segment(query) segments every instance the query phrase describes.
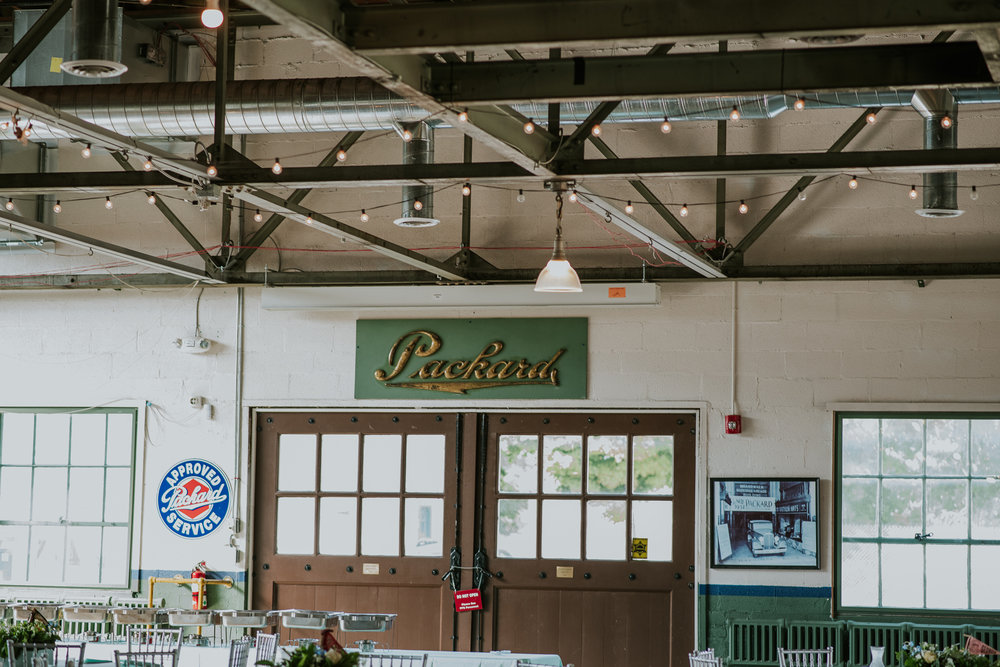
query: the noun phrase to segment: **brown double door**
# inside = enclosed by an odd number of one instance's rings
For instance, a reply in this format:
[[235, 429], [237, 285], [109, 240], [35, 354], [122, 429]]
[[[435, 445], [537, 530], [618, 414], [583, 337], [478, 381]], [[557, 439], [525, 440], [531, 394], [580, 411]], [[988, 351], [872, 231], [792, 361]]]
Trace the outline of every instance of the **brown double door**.
[[[555, 653], [576, 667], [682, 665], [694, 644], [695, 422], [694, 414], [548, 413], [335, 413], [263, 412], [256, 414], [253, 588], [253, 608], [397, 613], [393, 629], [383, 633], [337, 633], [343, 644], [370, 638], [387, 647], [405, 649]], [[480, 589], [484, 609], [456, 614], [453, 589]], [[315, 632], [281, 629], [285, 639]]]

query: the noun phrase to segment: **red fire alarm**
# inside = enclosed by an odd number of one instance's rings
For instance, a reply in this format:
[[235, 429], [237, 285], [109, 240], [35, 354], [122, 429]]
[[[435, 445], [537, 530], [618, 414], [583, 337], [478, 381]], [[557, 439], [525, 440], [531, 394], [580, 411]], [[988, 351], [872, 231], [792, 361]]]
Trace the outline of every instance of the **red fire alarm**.
[[742, 421], [740, 415], [727, 415], [725, 419], [725, 434], [740, 434], [742, 431]]

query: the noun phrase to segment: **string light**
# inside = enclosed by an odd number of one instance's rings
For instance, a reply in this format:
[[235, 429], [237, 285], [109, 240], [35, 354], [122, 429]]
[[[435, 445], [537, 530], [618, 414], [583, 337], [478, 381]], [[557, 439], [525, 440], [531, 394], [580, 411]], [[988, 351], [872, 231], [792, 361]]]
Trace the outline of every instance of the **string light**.
[[525, 134], [532, 134], [535, 130], [535, 125], [532, 119], [530, 119], [525, 122], [523, 126], [523, 130]]
[[87, 143], [81, 151], [81, 156], [86, 159], [91, 157], [92, 151], [91, 144]]
[[970, 196], [970, 200], [973, 201], [977, 201], [979, 196], [975, 185], [971, 187]]
[[254, 221], [258, 223], [262, 222], [263, 218], [263, 216], [260, 211], [261, 210], [257, 209], [253, 217]]
[[858, 181], [856, 177], [855, 176], [851, 176], [851, 178], [848, 184], [849, 188], [855, 191], [858, 187]]
[[463, 196], [467, 197], [471, 195], [471, 187], [470, 183], [466, 182], [463, 186], [461, 191]]
[[370, 220], [370, 216], [367, 213], [365, 209], [361, 210], [360, 218], [361, 222], [366, 223]]
[[738, 209], [739, 213], [744, 215], [748, 213], [749, 211], [749, 207], [746, 203], [745, 200], [741, 200]]
[[683, 217], [687, 217], [689, 213], [689, 210], [687, 204], [685, 204], [687, 203], [683, 204], [679, 211], [680, 216]]
[[10, 126], [10, 120], [6, 120], [1, 123], [0, 124], [0, 130], [4, 130], [4, 131], [8, 130]]
[[601, 126], [598, 124], [594, 124], [591, 129], [591, 134], [596, 137], [601, 135]]
[[274, 164], [272, 165], [271, 170], [275, 175], [282, 174], [283, 168], [280, 162], [279, 158], [275, 158]]
[[418, 211], [422, 210], [424, 206], [422, 202], [419, 200], [415, 200], [413, 206], [414, 210]]
[[8, 198], [7, 202], [5, 204], [5, 209], [9, 211], [13, 211], [15, 206], [13, 202], [12, 198]]
[[153, 193], [149, 193], [147, 197], [147, 203], [151, 205], [155, 205], [157, 201], [156, 197]]
[[413, 140], [413, 136], [412, 132], [408, 129], [404, 129], [401, 134], [402, 140], [407, 143]]
[[62, 212], [62, 208], [60, 200], [57, 200], [54, 205], [53, 204], [52, 211], [57, 214], [58, 214]]
[[869, 112], [866, 116], [866, 122], [870, 125], [875, 124], [877, 120], [877, 115], [873, 112]]
[[214, 165], [209, 165], [207, 168], [207, 173], [210, 177], [214, 177], [218, 175], [218, 168]]
[[314, 221], [311, 215], [307, 215], [305, 220], [305, 224], [310, 225], [312, 225]]
[[660, 127], [661, 132], [665, 134], [671, 132], [672, 126], [667, 117], [665, 117], [663, 122]]
[[463, 109], [458, 115], [458, 121], [463, 123], [468, 121], [468, 113], [466, 109]]
[[104, 205], [106, 209], [110, 210], [112, 209], [114, 205], [110, 197], [106, 197], [106, 200]]
[[915, 185], [910, 187], [912, 188], [911, 189], [909, 193], [909, 197], [912, 201], [913, 200], [917, 199], [918, 195], [917, 189], [916, 189]]
[[208, 28], [213, 29], [220, 27], [224, 21], [224, 16], [220, 8], [218, 0], [206, 0], [206, 5], [201, 14], [201, 21], [204, 26]]
[[942, 128], [946, 129], [950, 129], [953, 124], [953, 120], [949, 115], [944, 115], [940, 120], [940, 124]]
[[336, 156], [337, 161], [341, 162], [346, 161], [347, 157], [347, 153], [345, 149], [341, 149], [337, 151]]
[[31, 123], [29, 122], [22, 135], [26, 138], [31, 136], [33, 127]]
[[575, 189], [570, 194], [568, 198], [570, 202], [576, 203], [578, 200], [578, 195]]
[[[146, 171], [151, 171], [153, 168], [152, 158], [148, 156], [143, 164], [143, 169]], [[209, 175], [213, 175], [215, 174], [211, 174]]]
[[631, 215], [634, 213], [634, 207], [631, 201], [629, 200], [625, 206], [625, 210], [626, 214]]
[[143, 5], [148, 5], [150, 4], [152, 0], [140, 0], [140, 4]]
[[805, 100], [800, 97], [794, 101], [793, 108], [799, 112], [805, 108]]
[[523, 189], [518, 189], [518, 194], [515, 200], [519, 203], [524, 203], [526, 200]]
[[737, 121], [741, 119], [741, 115], [736, 105], [734, 105], [729, 115], [730, 121]]
[[807, 197], [805, 189], [806, 188], [800, 187], [798, 189], [798, 198], [800, 201], [804, 201], [808, 198]]

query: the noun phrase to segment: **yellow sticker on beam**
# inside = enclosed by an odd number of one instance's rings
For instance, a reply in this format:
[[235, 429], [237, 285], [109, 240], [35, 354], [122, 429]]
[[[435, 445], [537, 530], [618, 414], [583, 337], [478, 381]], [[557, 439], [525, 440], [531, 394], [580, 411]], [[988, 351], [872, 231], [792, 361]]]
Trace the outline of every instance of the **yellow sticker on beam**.
[[647, 559], [648, 538], [633, 538], [631, 552], [632, 559]]
[[50, 73], [61, 73], [61, 65], [63, 62], [63, 58], [59, 57], [52, 57], [50, 60]]

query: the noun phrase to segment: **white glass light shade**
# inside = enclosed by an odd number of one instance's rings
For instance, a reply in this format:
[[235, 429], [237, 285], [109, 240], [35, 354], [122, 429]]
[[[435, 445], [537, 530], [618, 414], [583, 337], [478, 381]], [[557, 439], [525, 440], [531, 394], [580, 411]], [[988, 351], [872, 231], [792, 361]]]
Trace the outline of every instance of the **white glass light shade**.
[[583, 292], [579, 277], [566, 258], [561, 236], [557, 236], [553, 255], [537, 278], [534, 291], [539, 292]]

